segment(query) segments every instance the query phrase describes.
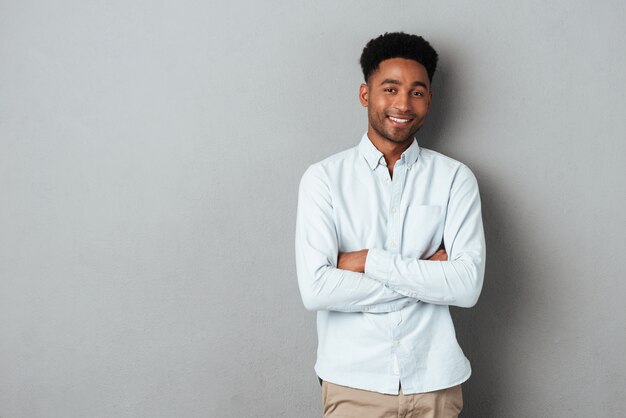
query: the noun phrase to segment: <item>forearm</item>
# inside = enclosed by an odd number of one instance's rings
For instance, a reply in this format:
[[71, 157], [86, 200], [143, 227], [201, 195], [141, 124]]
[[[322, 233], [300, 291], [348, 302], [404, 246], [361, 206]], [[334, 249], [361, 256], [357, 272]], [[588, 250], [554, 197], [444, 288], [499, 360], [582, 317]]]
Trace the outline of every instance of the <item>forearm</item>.
[[377, 313], [398, 311], [408, 304], [417, 302], [409, 297], [404, 296], [362, 273], [358, 273], [329, 266], [319, 267], [312, 275], [306, 267], [306, 262], [298, 263], [298, 272], [299, 286], [303, 302], [307, 309], [316, 311], [321, 310], [349, 312], [366, 312]]
[[365, 270], [367, 275], [394, 290], [402, 294], [430, 303], [452, 305], [463, 307], [471, 307], [476, 303], [482, 288], [484, 272], [484, 253], [475, 252], [451, 261], [441, 261], [421, 260], [413, 258], [403, 258], [398, 254], [394, 254], [378, 249], [373, 249], [369, 251]]

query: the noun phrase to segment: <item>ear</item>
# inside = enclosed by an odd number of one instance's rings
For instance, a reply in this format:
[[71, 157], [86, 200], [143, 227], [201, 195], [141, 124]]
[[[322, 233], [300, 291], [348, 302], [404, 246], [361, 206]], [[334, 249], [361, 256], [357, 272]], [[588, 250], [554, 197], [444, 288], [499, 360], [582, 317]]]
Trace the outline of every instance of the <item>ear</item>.
[[369, 93], [367, 84], [363, 83], [360, 85], [359, 94], [359, 100], [361, 104], [364, 108], [368, 106], [368, 97]]

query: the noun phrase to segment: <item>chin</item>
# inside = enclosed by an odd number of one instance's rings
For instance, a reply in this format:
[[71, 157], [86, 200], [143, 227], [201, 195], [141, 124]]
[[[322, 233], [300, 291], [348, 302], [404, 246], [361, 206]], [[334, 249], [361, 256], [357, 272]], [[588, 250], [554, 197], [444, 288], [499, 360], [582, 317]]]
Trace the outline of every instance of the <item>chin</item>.
[[395, 143], [403, 143], [413, 139], [415, 135], [415, 133], [405, 137], [397, 137], [389, 135], [385, 136], [387, 140], [388, 140]]

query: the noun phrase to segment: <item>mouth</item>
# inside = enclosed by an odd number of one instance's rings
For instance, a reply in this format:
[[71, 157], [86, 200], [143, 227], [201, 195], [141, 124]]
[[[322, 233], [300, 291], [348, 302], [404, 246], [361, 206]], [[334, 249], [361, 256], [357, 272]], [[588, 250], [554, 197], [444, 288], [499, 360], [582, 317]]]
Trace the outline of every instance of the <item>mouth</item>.
[[413, 118], [407, 117], [403, 117], [387, 116], [387, 118], [391, 121], [393, 125], [398, 126], [405, 126], [409, 124], [409, 123], [413, 121]]

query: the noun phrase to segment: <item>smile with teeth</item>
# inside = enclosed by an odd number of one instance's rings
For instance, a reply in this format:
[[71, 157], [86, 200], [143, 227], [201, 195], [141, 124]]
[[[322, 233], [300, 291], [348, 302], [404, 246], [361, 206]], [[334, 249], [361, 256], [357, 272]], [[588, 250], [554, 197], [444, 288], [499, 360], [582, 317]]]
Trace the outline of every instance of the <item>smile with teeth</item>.
[[400, 118], [389, 116], [387, 117], [392, 121], [396, 123], [403, 124], [405, 124], [411, 121], [411, 119]]

